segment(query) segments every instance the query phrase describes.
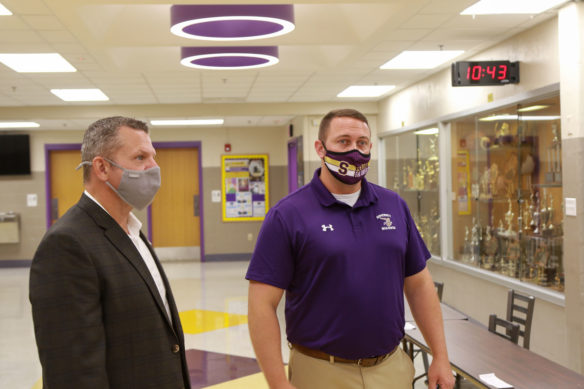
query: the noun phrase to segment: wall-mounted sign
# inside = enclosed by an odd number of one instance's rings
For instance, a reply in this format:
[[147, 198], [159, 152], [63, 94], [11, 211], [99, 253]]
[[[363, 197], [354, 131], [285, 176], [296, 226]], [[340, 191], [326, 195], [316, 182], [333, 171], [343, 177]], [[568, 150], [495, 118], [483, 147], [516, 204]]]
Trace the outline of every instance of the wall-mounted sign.
[[268, 155], [222, 155], [222, 189], [223, 221], [259, 221], [263, 220], [269, 208], [268, 183]]
[[452, 76], [452, 86], [475, 86], [498, 85], [503, 85], [515, 83], [519, 83], [519, 62], [501, 61], [461, 61], [451, 64]]

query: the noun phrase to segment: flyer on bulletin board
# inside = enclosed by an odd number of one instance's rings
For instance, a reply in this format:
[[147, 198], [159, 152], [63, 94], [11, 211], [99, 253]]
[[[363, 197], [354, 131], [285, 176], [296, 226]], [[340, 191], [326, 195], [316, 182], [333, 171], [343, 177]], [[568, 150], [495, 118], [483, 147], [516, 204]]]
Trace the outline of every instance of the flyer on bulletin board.
[[223, 221], [259, 221], [263, 220], [269, 208], [268, 183], [268, 155], [222, 155], [222, 189]]
[[458, 205], [458, 215], [471, 215], [471, 200], [469, 154], [465, 149], [461, 151], [458, 151], [456, 161], [456, 179], [457, 189], [456, 189]]

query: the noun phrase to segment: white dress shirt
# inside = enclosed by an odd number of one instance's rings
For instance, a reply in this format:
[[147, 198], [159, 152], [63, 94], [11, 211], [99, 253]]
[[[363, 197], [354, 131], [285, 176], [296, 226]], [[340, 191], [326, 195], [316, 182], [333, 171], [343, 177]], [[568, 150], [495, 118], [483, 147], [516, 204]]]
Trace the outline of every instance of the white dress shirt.
[[[168, 302], [166, 295], [166, 289], [159, 270], [149, 249], [145, 242], [140, 237], [140, 231], [142, 224], [134, 214], [130, 212], [127, 226], [129, 233], [128, 235], [134, 245], [140, 254], [151, 274], [165, 307], [169, 319], [172, 323], [172, 319]], [[85, 195], [87, 196], [107, 212], [107, 210], [90, 194], [85, 190]]]

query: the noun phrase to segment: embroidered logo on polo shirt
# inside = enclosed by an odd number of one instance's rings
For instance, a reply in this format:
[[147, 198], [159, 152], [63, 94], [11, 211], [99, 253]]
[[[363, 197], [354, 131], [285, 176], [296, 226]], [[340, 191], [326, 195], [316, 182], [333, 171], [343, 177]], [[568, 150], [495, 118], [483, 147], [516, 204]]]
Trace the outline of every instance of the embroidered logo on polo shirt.
[[381, 214], [376, 216], [376, 217], [379, 221], [383, 222], [381, 226], [381, 230], [394, 230], [397, 228], [393, 224], [391, 220], [391, 215], [389, 214]]
[[324, 225], [321, 225], [323, 231], [334, 231], [334, 229], [332, 225], [332, 224], [327, 225], [329, 226], [322, 224]]

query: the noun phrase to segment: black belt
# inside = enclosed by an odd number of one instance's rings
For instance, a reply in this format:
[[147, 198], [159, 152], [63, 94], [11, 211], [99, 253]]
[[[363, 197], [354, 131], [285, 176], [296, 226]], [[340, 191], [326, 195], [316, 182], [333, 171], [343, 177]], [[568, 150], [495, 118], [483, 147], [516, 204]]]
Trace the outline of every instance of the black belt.
[[292, 348], [307, 356], [319, 359], [328, 361], [332, 363], [340, 363], [353, 364], [364, 367], [371, 367], [376, 365], [382, 362], [391, 356], [398, 348], [398, 345], [391, 351], [389, 353], [373, 357], [356, 359], [347, 359], [331, 355], [319, 350], [314, 350], [298, 344], [291, 344]]

